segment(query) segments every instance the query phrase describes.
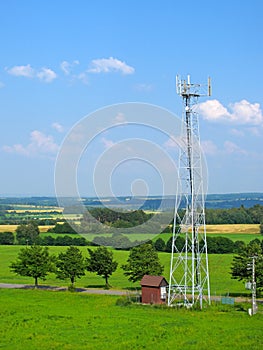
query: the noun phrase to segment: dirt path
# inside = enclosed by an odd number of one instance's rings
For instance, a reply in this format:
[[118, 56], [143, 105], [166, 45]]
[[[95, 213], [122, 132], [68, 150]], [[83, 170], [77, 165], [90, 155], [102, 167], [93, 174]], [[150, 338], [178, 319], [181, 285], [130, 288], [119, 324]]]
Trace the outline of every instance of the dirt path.
[[[107, 290], [107, 289], [87, 288], [76, 288], [76, 291], [79, 292], [93, 294], [115, 295], [125, 295], [132, 294], [137, 293], [133, 291], [117, 290], [111, 289]], [[0, 288], [7, 289], [34, 289], [34, 285], [17, 284], [1, 283], [0, 284]], [[53, 286], [39, 285], [36, 289], [45, 290], [61, 291], [65, 291], [69, 288], [65, 287], [59, 287]]]

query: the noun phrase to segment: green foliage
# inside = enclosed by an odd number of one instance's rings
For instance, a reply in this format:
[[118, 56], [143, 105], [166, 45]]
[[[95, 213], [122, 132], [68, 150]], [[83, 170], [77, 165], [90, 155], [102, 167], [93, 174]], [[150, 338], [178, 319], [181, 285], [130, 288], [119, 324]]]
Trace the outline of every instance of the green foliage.
[[166, 245], [163, 239], [162, 238], [158, 238], [154, 243], [154, 246], [157, 251], [165, 251]]
[[[112, 210], [107, 208], [93, 208], [89, 210], [89, 214], [93, 216], [95, 219], [104, 224], [107, 224], [114, 227], [122, 228], [133, 227], [142, 224], [151, 218], [153, 214], [146, 214], [143, 210], [127, 211], [128, 212]], [[90, 222], [90, 216], [86, 213], [84, 213], [83, 218], [83, 222]]]
[[208, 253], [224, 254], [229, 253], [233, 253], [235, 246], [233, 241], [226, 237], [222, 237], [220, 236], [218, 237], [207, 237], [207, 243]]
[[67, 233], [76, 234], [76, 230], [74, 229], [73, 224], [71, 225], [67, 222], [62, 223], [64, 224], [57, 223], [54, 227], [49, 229], [48, 232], [58, 233], [59, 234], [63, 234]]
[[121, 266], [125, 272], [124, 275], [129, 277], [128, 279], [133, 282], [140, 281], [145, 274], [152, 275], [162, 275], [164, 268], [161, 264], [157, 253], [151, 244], [146, 243], [141, 245], [137, 247], [132, 248], [130, 252], [127, 260], [127, 264]]
[[13, 245], [14, 243], [14, 234], [11, 232], [2, 232], [4, 233], [0, 233], [0, 245]]
[[33, 221], [32, 221], [28, 224], [23, 224], [18, 226], [16, 230], [16, 237], [18, 244], [25, 245], [25, 244], [30, 245], [38, 243], [39, 233], [40, 233], [39, 230], [37, 223]]
[[250, 208], [245, 208], [242, 204], [240, 208], [220, 209], [206, 209], [206, 223], [209, 224], [258, 224], [263, 221], [263, 206], [258, 204], [257, 204]]
[[113, 261], [113, 252], [109, 250], [105, 247], [101, 246], [94, 250], [88, 249], [89, 257], [86, 259], [87, 263], [87, 269], [88, 271], [97, 273], [97, 275], [102, 276], [105, 280], [106, 288], [110, 287], [108, 281], [109, 277], [111, 276], [114, 271], [116, 271], [118, 265], [117, 261]]
[[76, 247], [72, 246], [71, 246], [65, 251], [67, 252], [61, 252], [58, 256], [56, 263], [56, 269], [57, 267], [56, 274], [57, 278], [62, 280], [69, 279], [71, 283], [71, 289], [74, 289], [74, 282], [75, 284], [77, 278], [80, 278], [85, 275], [85, 267], [86, 267], [84, 258], [81, 251]]
[[10, 267], [11, 271], [19, 275], [24, 276], [33, 277], [35, 281], [35, 286], [39, 285], [38, 284], [38, 279], [42, 279], [45, 280], [48, 273], [53, 271], [54, 267], [53, 263], [55, 259], [49, 255], [48, 247], [43, 247], [35, 245], [34, 246], [23, 248], [19, 251], [18, 255], [17, 260], [11, 263]]
[[254, 256], [256, 257], [255, 262], [255, 278], [257, 290], [259, 292], [263, 290], [263, 253], [261, 245], [255, 240], [249, 243], [237, 256], [234, 256], [231, 268], [231, 272], [232, 278], [241, 281], [248, 281], [252, 282], [252, 273], [251, 269], [248, 269], [248, 266], [251, 265], [252, 260], [251, 257]]
[[92, 242], [95, 245], [108, 246], [113, 247], [117, 249], [127, 249], [135, 245], [142, 243], [143, 242], [136, 241], [138, 240], [132, 242], [128, 237], [123, 235], [120, 233], [113, 233], [111, 237], [107, 237], [105, 236], [99, 235], [95, 237], [94, 238]]

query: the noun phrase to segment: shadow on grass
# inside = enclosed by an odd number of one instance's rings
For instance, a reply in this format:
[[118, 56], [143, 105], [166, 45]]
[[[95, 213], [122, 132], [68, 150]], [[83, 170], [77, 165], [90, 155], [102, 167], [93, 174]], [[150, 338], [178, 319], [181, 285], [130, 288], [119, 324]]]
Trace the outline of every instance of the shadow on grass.
[[88, 288], [101, 289], [107, 289], [105, 285], [105, 284], [94, 285], [88, 284], [90, 285], [85, 285], [84, 288]]

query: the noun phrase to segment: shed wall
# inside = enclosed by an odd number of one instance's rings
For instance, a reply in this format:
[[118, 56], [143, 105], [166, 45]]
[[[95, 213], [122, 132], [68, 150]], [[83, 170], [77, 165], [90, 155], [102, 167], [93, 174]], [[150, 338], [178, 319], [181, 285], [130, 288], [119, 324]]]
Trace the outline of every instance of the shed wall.
[[165, 302], [161, 299], [161, 295], [160, 288], [158, 287], [154, 287], [142, 286], [142, 303], [146, 303], [161, 304]]

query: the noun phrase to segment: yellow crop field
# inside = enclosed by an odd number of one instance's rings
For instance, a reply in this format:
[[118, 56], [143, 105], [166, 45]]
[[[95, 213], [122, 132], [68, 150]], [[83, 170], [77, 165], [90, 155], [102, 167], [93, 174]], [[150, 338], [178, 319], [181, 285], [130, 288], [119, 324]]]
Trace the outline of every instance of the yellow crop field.
[[224, 224], [220, 225], [206, 225], [206, 229], [207, 233], [220, 234], [225, 234], [229, 233], [236, 234], [259, 234], [260, 232], [260, 225], [258, 224]]
[[[0, 232], [15, 232], [16, 229], [18, 225], [0, 225]], [[40, 233], [41, 232], [47, 232], [49, 228], [51, 228], [55, 226], [53, 225], [46, 225], [44, 226], [39, 226]]]
[[46, 209], [30, 209], [32, 208], [24, 209], [17, 209], [7, 210], [8, 213], [39, 213], [43, 214], [44, 213], [51, 213], [55, 211], [61, 213], [63, 212], [63, 208], [55, 207], [54, 208]]

